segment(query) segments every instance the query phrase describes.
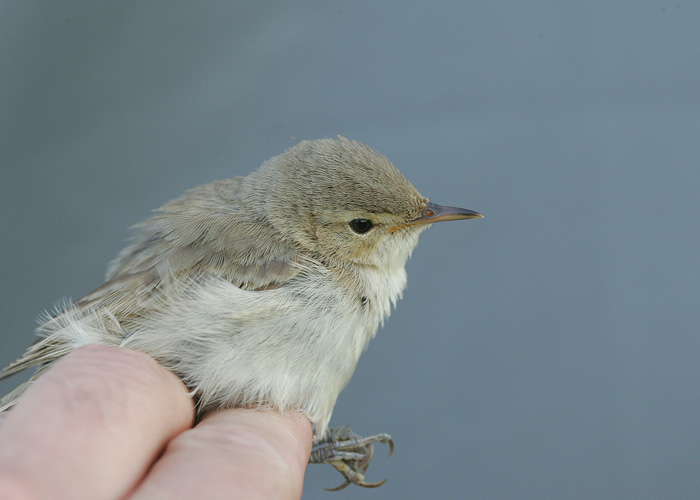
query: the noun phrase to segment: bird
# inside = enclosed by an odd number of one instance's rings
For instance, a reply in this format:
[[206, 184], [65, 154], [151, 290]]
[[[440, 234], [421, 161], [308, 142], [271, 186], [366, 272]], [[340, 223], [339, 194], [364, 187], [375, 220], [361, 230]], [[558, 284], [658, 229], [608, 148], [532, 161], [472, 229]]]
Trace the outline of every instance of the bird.
[[134, 226], [136, 235], [108, 266], [104, 284], [74, 303], [65, 303], [41, 319], [37, 340], [21, 357], [0, 372], [0, 380], [31, 367], [38, 368], [33, 378], [0, 400], [0, 412], [14, 406], [28, 386], [64, 355], [89, 343], [140, 350], [177, 375], [193, 394], [198, 417], [218, 409], [237, 407], [265, 407], [301, 410], [313, 424], [315, 445], [310, 462], [332, 464], [346, 479], [336, 490], [352, 483], [373, 488], [384, 482], [368, 483], [364, 478], [376, 442], [394, 444], [388, 433], [362, 438], [346, 427], [329, 429], [329, 421], [339, 394], [351, 378], [362, 352], [392, 311], [407, 284], [405, 266], [422, 232], [435, 222], [484, 217], [476, 211], [435, 204], [421, 194], [386, 157], [359, 142], [341, 137], [302, 141], [264, 163], [251, 174], [203, 184], [164, 204], [151, 218]]

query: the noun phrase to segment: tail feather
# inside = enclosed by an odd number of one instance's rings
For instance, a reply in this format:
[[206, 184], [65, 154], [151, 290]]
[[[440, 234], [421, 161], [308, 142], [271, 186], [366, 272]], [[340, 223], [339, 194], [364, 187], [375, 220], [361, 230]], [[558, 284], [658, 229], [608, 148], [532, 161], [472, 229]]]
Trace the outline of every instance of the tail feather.
[[50, 364], [69, 352], [70, 349], [64, 344], [58, 342], [50, 337], [46, 337], [38, 340], [28, 348], [24, 355], [9, 365], [0, 372], [0, 380], [8, 378], [28, 368], [35, 367], [39, 367], [37, 373], [31, 377], [28, 381], [22, 384], [0, 399], [0, 413], [10, 408], [19, 400], [22, 395], [50, 365]]
[[30, 346], [24, 354], [5, 368], [0, 373], [0, 381], [24, 370], [31, 367], [47, 365], [67, 354], [71, 350], [68, 346], [51, 337], [46, 337], [38, 340]]
[[24, 393], [38, 378], [46, 370], [42, 369], [28, 380], [17, 387], [9, 393], [4, 396], [0, 399], [0, 413], [1, 413], [9, 409], [16, 404]]

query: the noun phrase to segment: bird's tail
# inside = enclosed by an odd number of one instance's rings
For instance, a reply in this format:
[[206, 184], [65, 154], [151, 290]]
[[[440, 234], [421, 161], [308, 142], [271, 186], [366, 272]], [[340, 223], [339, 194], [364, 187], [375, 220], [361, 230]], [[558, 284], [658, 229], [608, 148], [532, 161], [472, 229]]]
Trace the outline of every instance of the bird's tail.
[[23, 355], [0, 372], [0, 380], [8, 378], [28, 368], [35, 367], [39, 367], [37, 373], [29, 380], [22, 384], [0, 399], [0, 412], [4, 411], [15, 404], [26, 390], [48, 367], [52, 363], [70, 351], [70, 348], [64, 344], [57, 342], [55, 338], [47, 337], [39, 339], [31, 345]]

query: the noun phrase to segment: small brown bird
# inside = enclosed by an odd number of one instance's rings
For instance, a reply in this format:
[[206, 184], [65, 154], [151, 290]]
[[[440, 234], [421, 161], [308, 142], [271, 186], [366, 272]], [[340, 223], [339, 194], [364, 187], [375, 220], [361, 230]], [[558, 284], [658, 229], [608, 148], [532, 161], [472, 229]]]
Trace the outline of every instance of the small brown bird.
[[[138, 234], [108, 267], [105, 283], [87, 296], [47, 317], [37, 331], [41, 338], [19, 359], [0, 373], [0, 380], [34, 365], [39, 368], [34, 380], [65, 354], [87, 343], [126, 347], [147, 353], [182, 379], [195, 396], [199, 415], [218, 408], [251, 406], [301, 409], [314, 424], [316, 445], [310, 461], [334, 464], [348, 483], [374, 487], [382, 483], [365, 483], [364, 476], [376, 442], [392, 443], [386, 433], [360, 439], [347, 428], [327, 429], [336, 398], [351, 377], [360, 356], [401, 295], [406, 283], [405, 264], [423, 231], [433, 222], [483, 217], [474, 211], [437, 205], [424, 198], [385, 157], [358, 142], [341, 138], [304, 141], [271, 159], [250, 175], [202, 185], [163, 205], [155, 216], [137, 226]], [[25, 384], [2, 399], [0, 411], [11, 407], [25, 390]]]

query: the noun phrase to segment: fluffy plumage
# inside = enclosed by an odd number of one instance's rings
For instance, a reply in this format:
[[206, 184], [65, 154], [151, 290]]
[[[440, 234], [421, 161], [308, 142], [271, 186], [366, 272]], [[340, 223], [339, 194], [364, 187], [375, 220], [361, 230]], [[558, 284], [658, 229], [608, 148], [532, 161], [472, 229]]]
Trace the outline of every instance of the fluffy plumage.
[[[39, 366], [39, 374], [55, 360], [86, 343], [120, 346], [143, 351], [180, 376], [196, 397], [200, 414], [214, 408], [257, 405], [302, 409], [314, 424], [317, 437], [324, 434], [339, 392], [350, 379], [360, 355], [402, 293], [406, 280], [404, 266], [423, 229], [437, 219], [431, 206], [386, 158], [358, 142], [340, 138], [302, 142], [266, 163], [249, 175], [199, 186], [161, 207], [155, 216], [136, 226], [138, 234], [108, 267], [106, 283], [76, 303], [63, 306], [37, 329], [41, 337], [21, 358], [0, 373], [0, 379], [31, 366]], [[357, 234], [348, 223], [355, 219], [368, 219], [374, 227], [365, 234]], [[22, 393], [21, 388], [2, 399], [3, 409], [15, 403]], [[465, 211], [455, 218], [473, 218]]]

